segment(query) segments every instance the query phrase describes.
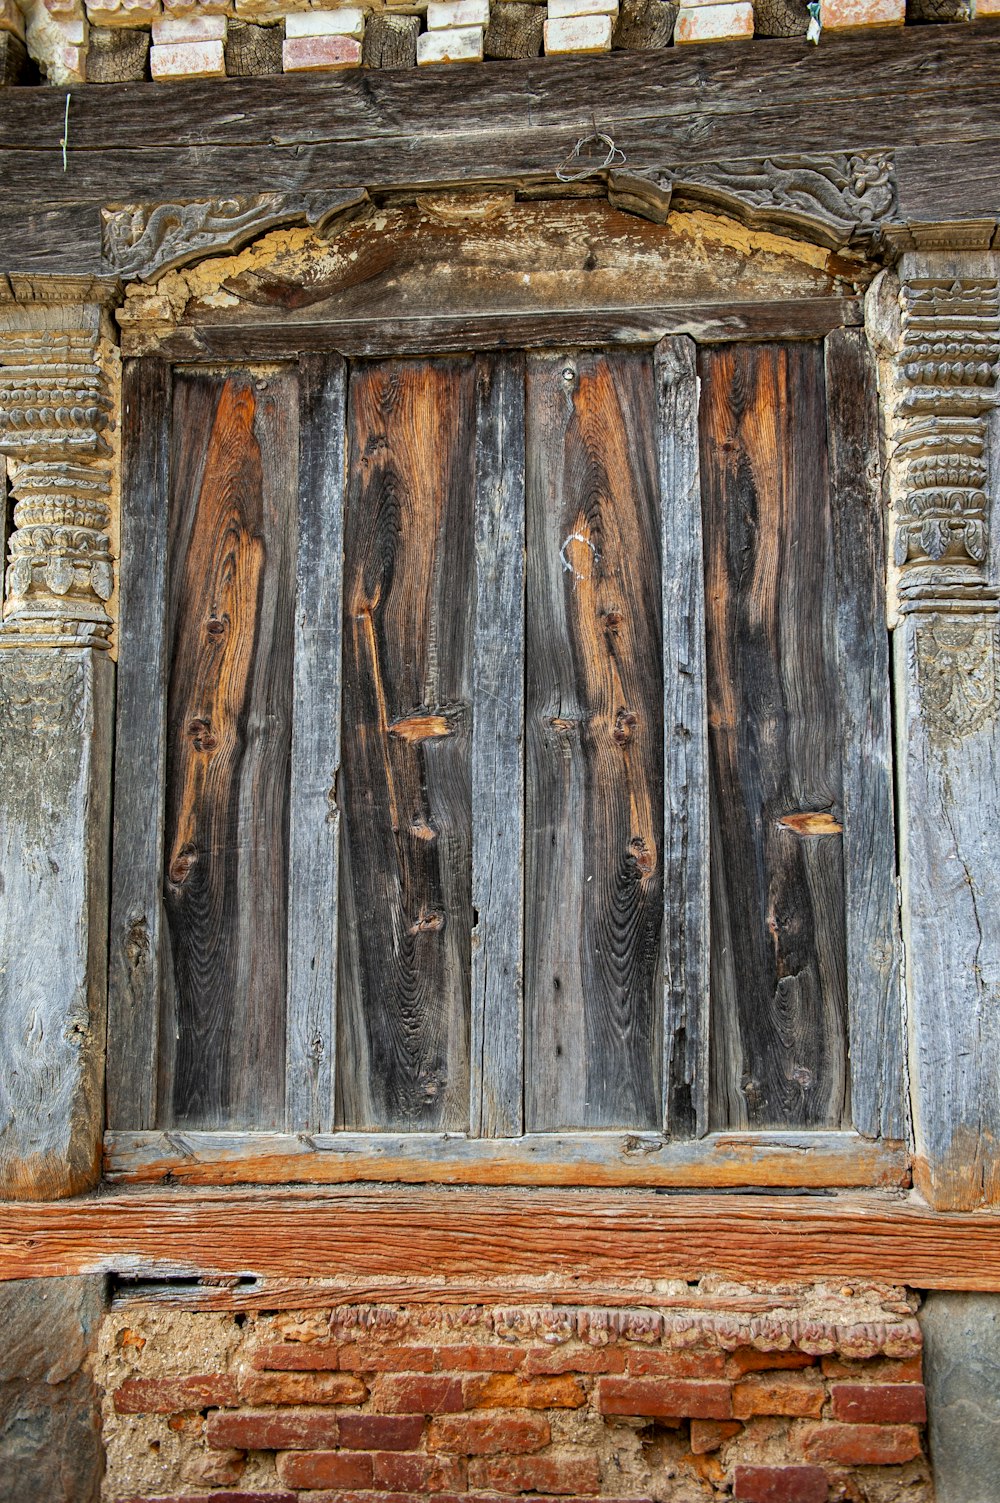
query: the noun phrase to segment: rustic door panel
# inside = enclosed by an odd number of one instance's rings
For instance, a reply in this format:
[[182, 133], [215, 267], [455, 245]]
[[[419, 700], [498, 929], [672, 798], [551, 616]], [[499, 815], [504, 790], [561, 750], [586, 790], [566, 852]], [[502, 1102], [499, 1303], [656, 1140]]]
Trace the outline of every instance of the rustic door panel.
[[167, 934], [161, 1005], [158, 1112], [162, 1126], [265, 1126], [283, 1121], [289, 768], [296, 520], [295, 470], [287, 459], [297, 448], [297, 395], [294, 374], [239, 372], [227, 375], [180, 372], [175, 379], [169, 513], [169, 581], [164, 894]]
[[702, 351], [701, 464], [705, 535], [711, 828], [711, 947], [712, 1125], [722, 1127], [839, 1127], [848, 1121], [845, 915], [842, 834], [842, 769], [833, 541], [828, 476], [822, 346], [804, 344], [724, 347]]
[[471, 359], [360, 364], [352, 370], [349, 387], [343, 653], [343, 745], [339, 798], [342, 815], [338, 1101], [338, 1125], [366, 1129], [467, 1129], [469, 1122], [469, 1038], [472, 911], [470, 763], [474, 578], [474, 366]]
[[527, 376], [526, 996], [526, 1124], [529, 1130], [661, 1125], [660, 939], [663, 914], [663, 801], [660, 534], [655, 391], [648, 354], [585, 354], [531, 356]]

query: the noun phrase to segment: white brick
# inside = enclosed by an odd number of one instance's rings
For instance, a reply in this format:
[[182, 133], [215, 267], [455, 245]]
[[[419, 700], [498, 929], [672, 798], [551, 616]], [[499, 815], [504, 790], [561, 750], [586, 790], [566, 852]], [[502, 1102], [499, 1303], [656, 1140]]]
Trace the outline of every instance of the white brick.
[[602, 14], [546, 20], [543, 29], [545, 54], [580, 53], [594, 53], [610, 50], [613, 21], [610, 15]]
[[490, 0], [430, 0], [427, 9], [427, 29], [438, 30], [489, 25]]
[[[823, 30], [831, 32], [903, 24], [905, 19], [905, 0], [822, 0], [820, 12]], [[977, 13], [983, 14], [981, 2]]]
[[1000, 15], [1000, 0], [976, 0], [974, 11], [976, 17]]
[[152, 25], [152, 42], [158, 45], [171, 45], [185, 43], [225, 41], [227, 32], [227, 19], [223, 16], [204, 15], [179, 18], [166, 18], [158, 20]]
[[447, 30], [427, 31], [417, 38], [417, 65], [439, 63], [457, 63], [483, 60], [483, 31], [480, 26]]
[[738, 0], [738, 3], [720, 4], [699, 4], [692, 6], [682, 6], [674, 30], [674, 45], [752, 37], [754, 32], [753, 7], [749, 0]]
[[558, 20], [590, 15], [610, 15], [616, 17], [619, 9], [618, 0], [548, 0], [547, 14], [550, 20]]
[[285, 72], [302, 71], [334, 71], [361, 66], [361, 43], [353, 38], [335, 34], [334, 35], [297, 37], [285, 40], [283, 44], [283, 68]]
[[195, 42], [167, 45], [153, 45], [150, 50], [150, 67], [153, 80], [170, 79], [185, 80], [224, 77], [225, 71], [223, 42], [217, 40], [203, 42]]
[[365, 16], [364, 11], [356, 7], [341, 7], [333, 9], [303, 11], [286, 16], [285, 34], [287, 38], [334, 35], [348, 36], [359, 39], [363, 36]]

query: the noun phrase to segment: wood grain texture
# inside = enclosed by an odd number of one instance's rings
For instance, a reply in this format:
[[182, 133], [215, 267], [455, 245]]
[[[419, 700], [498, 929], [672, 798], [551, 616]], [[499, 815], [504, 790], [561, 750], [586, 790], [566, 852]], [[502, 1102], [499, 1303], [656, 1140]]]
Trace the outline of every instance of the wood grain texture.
[[847, 984], [850, 1036], [851, 1119], [856, 1130], [872, 1137], [900, 1138], [906, 1135], [902, 987], [894, 822], [889, 645], [885, 622], [885, 521], [881, 495], [877, 396], [871, 358], [861, 331], [839, 331], [824, 342], [830, 479], [837, 589], [838, 706], [842, 731], [844, 888], [846, 908]]
[[702, 1136], [708, 1129], [709, 1027], [709, 825], [704, 580], [699, 452], [696, 348], [689, 339], [665, 339], [657, 348], [654, 365], [658, 405], [658, 432], [663, 569], [662, 573], [664, 730], [664, 1121], [666, 1132], [681, 1137]]
[[803, 813], [840, 814], [842, 798], [835, 608], [822, 348], [807, 344], [725, 348], [702, 352], [701, 463], [705, 537], [712, 878], [711, 923], [712, 1126], [843, 1126], [848, 1114], [845, 921], [841, 836], [802, 834], [782, 820]]
[[353, 1278], [533, 1278], [543, 1267], [553, 1280], [620, 1282], [643, 1278], [699, 1278], [708, 1273], [752, 1281], [827, 1282], [863, 1278], [924, 1288], [1000, 1290], [1000, 1216], [988, 1213], [936, 1214], [914, 1197], [851, 1193], [813, 1196], [626, 1193], [402, 1187], [344, 1191], [137, 1191], [43, 1206], [14, 1204], [0, 1207], [0, 1275], [9, 1279], [119, 1270], [134, 1277], [255, 1272], [280, 1278], [328, 1276], [331, 1269]]
[[338, 1049], [338, 1125], [365, 1129], [466, 1128], [469, 1121], [469, 1049], [471, 906], [470, 739], [473, 639], [474, 367], [469, 359], [363, 365], [353, 368], [349, 387], [348, 488], [345, 524], [344, 717], [342, 776], [338, 798], [343, 818]]
[[454, 1134], [238, 1134], [174, 1132], [112, 1133], [105, 1138], [105, 1173], [110, 1180], [123, 1183], [250, 1184], [300, 1182], [323, 1184], [368, 1180], [393, 1182], [513, 1185], [780, 1187], [902, 1186], [910, 1182], [905, 1144], [867, 1140], [849, 1132], [714, 1134], [697, 1141], [668, 1140], [659, 1133], [535, 1134], [517, 1138], [476, 1139]]
[[171, 965], [163, 969], [158, 1125], [267, 1127], [283, 1121], [288, 869], [289, 772], [293, 681], [295, 516], [296, 388], [294, 373], [238, 371], [224, 376], [185, 374], [176, 376], [171, 476], [168, 712], [164, 876]]
[[662, 925], [663, 837], [660, 551], [655, 399], [651, 361], [635, 354], [531, 356], [527, 384], [526, 958], [526, 1123], [531, 1130], [658, 1125], [661, 1119], [660, 1061], [661, 1015], [659, 944]]
[[107, 1065], [107, 1120], [111, 1127], [152, 1127], [157, 1120], [155, 1098], [163, 911], [163, 795], [166, 753], [166, 606], [169, 433], [172, 376], [169, 367], [156, 359], [125, 363], [122, 390], [123, 430], [119, 644], [111, 920], [109, 952], [109, 1036], [112, 1042]]
[[299, 363], [298, 547], [297, 551], [289, 824], [288, 965], [285, 1088], [286, 1124], [291, 1131], [316, 1131], [333, 1126], [333, 1091], [336, 1038], [337, 921], [339, 864], [339, 811], [335, 802], [340, 759], [341, 694], [340, 690], [345, 450], [346, 370], [341, 357], [305, 356]]
[[523, 961], [525, 541], [525, 367], [523, 355], [480, 358], [476, 364], [476, 446], [475, 541], [476, 589], [471, 770], [472, 845], [471, 1122], [474, 1131], [489, 1136], [517, 1136], [523, 1128]]

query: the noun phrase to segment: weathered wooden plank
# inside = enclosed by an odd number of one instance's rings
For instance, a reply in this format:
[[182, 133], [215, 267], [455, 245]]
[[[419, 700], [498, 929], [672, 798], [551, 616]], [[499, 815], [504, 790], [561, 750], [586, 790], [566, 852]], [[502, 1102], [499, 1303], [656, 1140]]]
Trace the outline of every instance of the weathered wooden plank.
[[339, 798], [343, 817], [337, 1096], [339, 1125], [366, 1129], [465, 1128], [469, 1121], [469, 1048], [471, 908], [471, 819], [469, 769], [473, 628], [474, 366], [469, 359], [389, 363], [354, 368], [349, 387], [348, 483], [345, 534], [342, 775]]
[[156, 359], [125, 363], [122, 389], [123, 431], [119, 645], [111, 919], [109, 951], [109, 1035], [114, 1042], [107, 1063], [107, 1117], [110, 1127], [152, 1127], [156, 1122], [156, 1074], [161, 968], [163, 836], [167, 662], [165, 636], [171, 385], [170, 367]]
[[5, 647], [0, 652], [0, 786], [3, 790], [3, 818], [0, 822], [0, 1058], [0, 1198], [43, 1199], [78, 1194], [99, 1179], [106, 1030], [108, 875], [114, 671], [107, 653], [86, 648]]
[[835, 608], [822, 349], [806, 344], [724, 348], [702, 352], [701, 465], [705, 536], [711, 835], [712, 1126], [842, 1126], [848, 1107], [841, 758], [835, 627]]
[[851, 1119], [857, 1130], [871, 1137], [903, 1138], [907, 1121], [903, 1065], [901, 965], [895, 853], [888, 633], [881, 627], [885, 619], [885, 524], [880, 483], [878, 408], [873, 366], [861, 331], [842, 331], [829, 335], [825, 347], [830, 483], [837, 587], [838, 699], [843, 741], [844, 892], [846, 905], [847, 991], [850, 1025]]
[[316, 1131], [333, 1125], [333, 1064], [336, 1054], [337, 904], [338, 896], [339, 814], [336, 803], [336, 783], [340, 760], [340, 658], [343, 567], [343, 505], [346, 459], [345, 446], [346, 369], [340, 356], [305, 356], [299, 364], [299, 483], [289, 829], [288, 960], [285, 1089], [286, 1126], [295, 1131]]
[[475, 538], [476, 588], [471, 769], [472, 847], [471, 1120], [474, 1131], [489, 1137], [517, 1136], [523, 1127], [523, 972], [524, 736], [525, 367], [523, 355], [480, 358], [476, 364], [476, 451]]
[[366, 1190], [134, 1191], [43, 1206], [14, 1204], [0, 1207], [0, 1275], [8, 1279], [106, 1271], [138, 1276], [257, 1273], [282, 1278], [328, 1276], [330, 1271], [371, 1283], [381, 1278], [532, 1278], [543, 1265], [553, 1281], [572, 1277], [578, 1284], [719, 1275], [752, 1282], [848, 1281], [863, 1278], [921, 1288], [1000, 1289], [1000, 1216], [988, 1213], [934, 1213], [917, 1198], [848, 1194], [808, 1196], [632, 1193], [611, 1197], [604, 1193], [411, 1187]]
[[685, 335], [707, 344], [767, 338], [789, 339], [822, 337], [835, 328], [862, 324], [860, 301], [835, 297], [758, 303], [681, 305], [676, 307], [630, 307], [537, 313], [495, 312], [476, 308], [456, 314], [414, 319], [378, 318], [307, 322], [297, 319], [255, 324], [197, 324], [165, 333], [153, 326], [126, 326], [122, 334], [123, 351], [131, 356], [154, 353], [186, 363], [293, 357], [305, 349], [336, 349], [348, 358], [464, 352], [469, 350], [551, 348], [554, 343], [578, 348], [623, 345], [653, 346], [666, 335]]
[[662, 557], [664, 720], [664, 1005], [663, 1042], [664, 1122], [667, 1133], [683, 1137], [702, 1136], [708, 1129], [709, 875], [708, 768], [705, 644], [704, 570], [698, 440], [698, 390], [695, 346], [689, 339], [666, 339], [657, 348], [654, 366], [657, 393]]
[[288, 871], [288, 809], [293, 671], [295, 480], [288, 458], [298, 447], [295, 373], [260, 370], [217, 375], [182, 373], [175, 377], [169, 535], [169, 674], [164, 861], [170, 968], [163, 987], [158, 1116], [162, 1126], [277, 1126], [283, 1121]]
[[659, 1133], [539, 1134], [499, 1139], [474, 1139], [455, 1134], [338, 1134], [206, 1133], [174, 1131], [168, 1134], [116, 1132], [105, 1137], [105, 1172], [110, 1179], [126, 1183], [179, 1182], [208, 1185], [305, 1181], [317, 1184], [370, 1180], [399, 1182], [607, 1186], [803, 1187], [898, 1186], [909, 1183], [905, 1144], [868, 1140], [850, 1132], [714, 1134], [697, 1141], [669, 1140]]
[[663, 814], [660, 547], [655, 398], [651, 361], [639, 355], [532, 355], [527, 366], [527, 595], [525, 965], [526, 991], [526, 1124], [532, 1131], [585, 1127], [649, 1127], [661, 1123], [659, 953], [663, 896]]

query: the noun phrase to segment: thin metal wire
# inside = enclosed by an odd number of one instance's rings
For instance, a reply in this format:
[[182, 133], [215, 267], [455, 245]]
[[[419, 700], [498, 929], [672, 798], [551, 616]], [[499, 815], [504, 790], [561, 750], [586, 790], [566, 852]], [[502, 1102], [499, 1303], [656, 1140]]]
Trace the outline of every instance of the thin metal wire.
[[[626, 153], [616, 146], [612, 138], [605, 133], [597, 130], [596, 125], [593, 131], [579, 140], [556, 172], [557, 179], [565, 183], [576, 182], [615, 166], [623, 164], [626, 160]], [[579, 170], [572, 170], [572, 163], [582, 161], [584, 148], [596, 144], [606, 149], [606, 154], [601, 162], [593, 162]]]

